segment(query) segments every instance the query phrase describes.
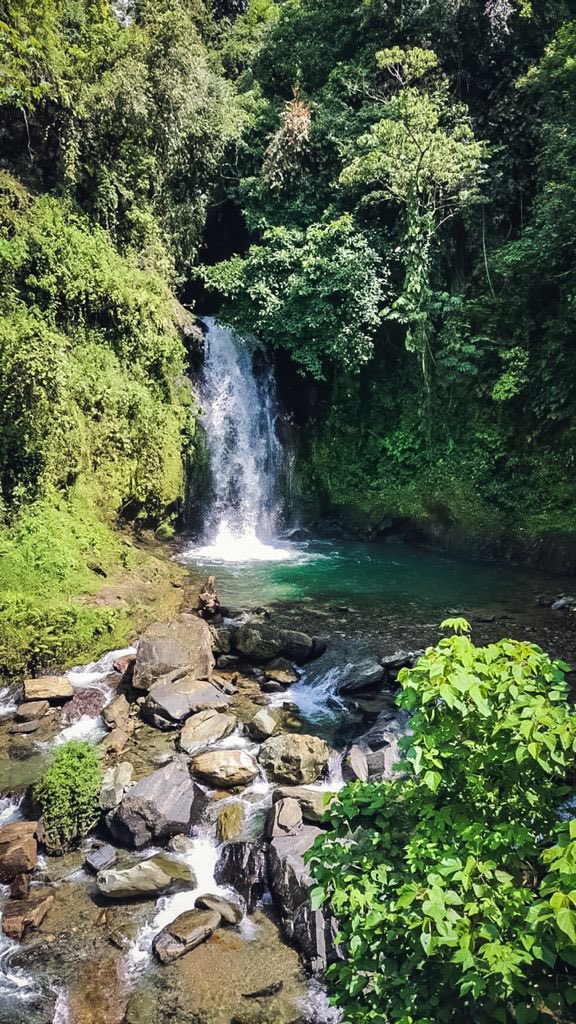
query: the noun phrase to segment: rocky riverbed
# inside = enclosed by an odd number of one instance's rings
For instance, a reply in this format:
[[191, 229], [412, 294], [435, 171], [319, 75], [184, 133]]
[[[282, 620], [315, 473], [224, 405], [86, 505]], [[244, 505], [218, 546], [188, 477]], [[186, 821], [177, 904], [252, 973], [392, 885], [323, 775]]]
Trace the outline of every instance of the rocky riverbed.
[[[244, 615], [221, 608], [211, 581], [194, 608], [148, 627], [135, 648], [111, 654], [94, 665], [62, 675], [25, 680], [23, 689], [5, 693], [0, 738], [2, 785], [0, 864], [3, 945], [0, 951], [0, 1021], [4, 1024], [97, 1024], [159, 1024], [169, 1019], [197, 1024], [297, 1024], [338, 1019], [322, 992], [321, 978], [328, 962], [339, 953], [334, 943], [335, 924], [311, 908], [308, 896], [311, 880], [303, 857], [320, 831], [325, 807], [346, 778], [388, 777], [398, 756], [397, 742], [406, 724], [391, 708], [396, 672], [410, 656], [383, 664], [361, 662], [343, 676], [342, 694], [377, 691], [382, 699], [371, 726], [353, 742], [338, 747], [308, 730], [289, 694], [306, 665], [321, 657], [330, 641], [275, 622], [266, 610]], [[85, 736], [97, 744], [104, 766], [99, 822], [81, 848], [61, 855], [49, 846], [30, 789], [58, 743]]]

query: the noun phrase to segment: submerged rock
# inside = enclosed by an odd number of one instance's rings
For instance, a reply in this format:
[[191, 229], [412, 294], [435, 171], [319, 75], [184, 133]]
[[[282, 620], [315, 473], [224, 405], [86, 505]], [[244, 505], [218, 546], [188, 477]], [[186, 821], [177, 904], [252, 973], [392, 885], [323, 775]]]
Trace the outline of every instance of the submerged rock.
[[258, 765], [252, 756], [244, 750], [237, 750], [222, 749], [213, 751], [206, 751], [195, 756], [190, 763], [191, 770], [209, 783], [218, 787], [231, 788], [238, 786], [244, 786], [251, 782], [259, 773]]
[[213, 709], [209, 709], [195, 714], [187, 720], [182, 729], [179, 739], [179, 746], [181, 750], [190, 755], [196, 754], [203, 750], [211, 744], [232, 734], [237, 726], [237, 719], [233, 716]]
[[130, 899], [155, 896], [166, 892], [171, 889], [186, 889], [195, 887], [196, 880], [192, 869], [183, 862], [166, 854], [160, 854], [125, 869], [110, 868], [99, 872], [96, 880], [99, 891], [108, 898], [119, 899]]
[[216, 866], [215, 875], [216, 882], [221, 885], [228, 885], [235, 889], [244, 899], [248, 913], [252, 912], [257, 903], [262, 897], [267, 887], [267, 864], [265, 848], [262, 843], [246, 841], [228, 843], [224, 848]]
[[192, 780], [186, 766], [180, 761], [173, 761], [139, 782], [127, 792], [118, 808], [106, 818], [112, 835], [121, 843], [139, 848], [180, 833], [188, 833], [192, 824], [199, 820], [206, 803], [205, 794]]
[[139, 643], [134, 670], [133, 683], [135, 688], [148, 691], [159, 678], [174, 672], [201, 680], [210, 680], [214, 663], [210, 630], [207, 623], [202, 619], [190, 614], [182, 614], [169, 623], [156, 623], [148, 628]]
[[266, 772], [273, 780], [287, 783], [304, 784], [315, 782], [327, 766], [330, 755], [330, 749], [326, 742], [314, 736], [294, 734], [284, 734], [268, 739], [262, 746], [259, 753], [259, 760]]

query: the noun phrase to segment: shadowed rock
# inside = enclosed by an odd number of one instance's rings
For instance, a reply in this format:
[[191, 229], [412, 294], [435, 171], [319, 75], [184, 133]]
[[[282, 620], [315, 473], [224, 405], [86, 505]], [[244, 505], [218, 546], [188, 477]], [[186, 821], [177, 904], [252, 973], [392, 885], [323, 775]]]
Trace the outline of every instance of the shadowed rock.
[[112, 835], [121, 843], [139, 848], [180, 833], [188, 834], [192, 823], [199, 821], [206, 802], [205, 794], [192, 780], [186, 766], [180, 761], [173, 761], [139, 782], [127, 792], [118, 808], [106, 818]]

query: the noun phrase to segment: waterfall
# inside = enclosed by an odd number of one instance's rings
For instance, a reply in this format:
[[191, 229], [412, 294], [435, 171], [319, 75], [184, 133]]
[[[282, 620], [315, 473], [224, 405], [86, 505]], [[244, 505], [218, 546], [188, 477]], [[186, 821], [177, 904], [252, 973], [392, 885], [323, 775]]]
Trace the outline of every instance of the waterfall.
[[273, 371], [263, 362], [257, 373], [254, 366], [260, 352], [255, 343], [242, 338], [212, 318], [206, 318], [205, 361], [201, 396], [212, 477], [211, 500], [205, 514], [202, 544], [186, 552], [188, 556], [222, 561], [278, 560], [293, 557], [293, 552], [274, 543], [280, 517], [279, 477], [283, 462], [283, 452], [274, 427], [278, 416]]

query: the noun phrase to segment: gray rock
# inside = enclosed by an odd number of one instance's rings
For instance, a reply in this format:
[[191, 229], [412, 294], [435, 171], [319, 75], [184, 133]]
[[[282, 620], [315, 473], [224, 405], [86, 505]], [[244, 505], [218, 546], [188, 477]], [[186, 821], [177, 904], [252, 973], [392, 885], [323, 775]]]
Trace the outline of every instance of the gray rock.
[[194, 909], [180, 915], [160, 932], [153, 940], [153, 951], [162, 963], [170, 963], [189, 952], [206, 940], [212, 935], [220, 923], [222, 916], [215, 910], [200, 910]]
[[296, 800], [300, 806], [304, 820], [313, 823], [321, 822], [331, 799], [335, 797], [337, 793], [331, 793], [322, 789], [302, 786], [282, 786], [274, 790], [273, 797], [274, 802], [290, 798]]
[[133, 767], [130, 762], [124, 761], [113, 767], [108, 768], [104, 773], [101, 787], [99, 800], [101, 808], [106, 811], [111, 810], [119, 805], [126, 790], [132, 781], [133, 773]]
[[271, 839], [279, 836], [296, 834], [302, 827], [303, 823], [302, 810], [299, 803], [294, 798], [285, 798], [277, 801], [271, 808], [266, 821], [265, 832], [266, 837]]
[[189, 675], [174, 679], [171, 674], [157, 680], [150, 688], [145, 702], [141, 710], [142, 717], [158, 728], [163, 729], [175, 728], [190, 716], [201, 711], [226, 707], [230, 698], [211, 682], [197, 679]]
[[194, 904], [197, 908], [215, 911], [220, 914], [223, 922], [234, 925], [239, 923], [242, 919], [243, 913], [241, 906], [233, 902], [222, 897], [210, 894], [198, 896]]
[[384, 667], [374, 660], [366, 659], [364, 661], [352, 666], [348, 666], [343, 673], [338, 684], [338, 691], [341, 693], [348, 693], [378, 688], [384, 681], [386, 675]]
[[205, 749], [211, 744], [232, 734], [237, 726], [237, 721], [234, 716], [224, 713], [220, 713], [214, 709], [209, 709], [195, 714], [186, 721], [182, 729], [179, 739], [179, 746], [181, 750], [190, 755], [196, 754]]
[[224, 671], [229, 670], [233, 670], [237, 667], [239, 660], [238, 656], [227, 654], [223, 654], [218, 657], [217, 664], [218, 669]]
[[14, 723], [8, 728], [9, 734], [29, 734], [38, 730], [40, 723], [38, 720], [30, 720], [26, 721]]
[[327, 765], [330, 755], [330, 749], [326, 742], [314, 736], [295, 734], [284, 734], [268, 739], [262, 746], [259, 753], [259, 760], [266, 772], [273, 780], [285, 783], [308, 784], [316, 781]]
[[155, 896], [167, 892], [172, 889], [187, 889], [196, 887], [196, 879], [190, 867], [182, 862], [164, 853], [151, 858], [141, 861], [129, 868], [123, 869], [112, 868], [99, 872], [96, 880], [99, 891], [108, 898], [119, 899], [129, 899]]
[[270, 889], [280, 914], [284, 930], [289, 940], [295, 943], [303, 953], [312, 971], [322, 972], [338, 955], [334, 944], [335, 922], [327, 918], [321, 910], [313, 911], [310, 904], [309, 893], [313, 881], [303, 857], [318, 835], [322, 834], [321, 830], [312, 826], [305, 826], [294, 835], [284, 836], [273, 839], [269, 847], [268, 860]]
[[189, 833], [191, 825], [199, 820], [206, 805], [206, 795], [192, 780], [185, 764], [175, 760], [139, 782], [126, 793], [120, 805], [107, 819], [111, 833], [118, 841], [126, 845], [141, 848], [155, 841], [159, 841], [180, 833]]
[[217, 787], [232, 788], [249, 784], [259, 773], [258, 765], [251, 755], [245, 750], [221, 749], [213, 751], [206, 751], [193, 757], [190, 763], [190, 767], [193, 773], [200, 776], [205, 781]]
[[268, 738], [278, 731], [279, 726], [277, 720], [272, 713], [263, 707], [246, 725], [246, 729], [250, 737], [260, 741]]
[[17, 710], [16, 715], [17, 720], [22, 721], [38, 720], [48, 713], [50, 706], [47, 700], [39, 700], [37, 701], [31, 701], [20, 705]]
[[117, 850], [109, 844], [99, 846], [99, 847], [92, 851], [86, 856], [85, 865], [96, 874], [111, 867], [117, 861]]
[[267, 888], [267, 862], [265, 848], [262, 843], [246, 841], [239, 841], [226, 844], [215, 869], [215, 879], [218, 884], [232, 887], [243, 897], [248, 913], [251, 913]]
[[409, 719], [407, 713], [400, 711], [382, 711], [371, 728], [357, 738], [344, 757], [342, 768], [344, 781], [351, 781], [357, 779], [389, 780], [396, 776], [395, 767], [401, 759], [400, 740], [409, 733]]
[[208, 680], [211, 676], [214, 662], [212, 652], [212, 642], [209, 626], [204, 620], [190, 614], [182, 614], [169, 623], [156, 623], [148, 628], [139, 643], [134, 670], [133, 684], [137, 689], [148, 690], [161, 677], [174, 672], [183, 676], [188, 675], [199, 680]]
[[325, 645], [302, 632], [290, 630], [284, 630], [268, 623], [255, 620], [251, 620], [235, 630], [233, 634], [236, 650], [242, 655], [253, 661], [262, 662], [269, 662], [281, 656], [301, 664], [319, 656], [325, 649]]

